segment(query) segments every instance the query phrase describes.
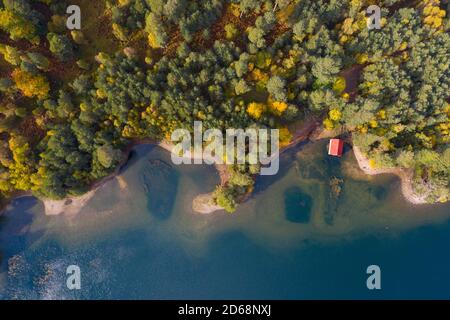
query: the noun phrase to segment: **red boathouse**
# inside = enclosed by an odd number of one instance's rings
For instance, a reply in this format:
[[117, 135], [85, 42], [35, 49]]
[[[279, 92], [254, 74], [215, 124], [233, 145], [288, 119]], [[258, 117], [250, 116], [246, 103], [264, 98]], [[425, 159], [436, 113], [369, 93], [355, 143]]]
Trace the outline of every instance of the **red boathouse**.
[[329, 155], [334, 156], [341, 157], [343, 154], [344, 141], [340, 139], [331, 139], [329, 143], [329, 149], [328, 151]]

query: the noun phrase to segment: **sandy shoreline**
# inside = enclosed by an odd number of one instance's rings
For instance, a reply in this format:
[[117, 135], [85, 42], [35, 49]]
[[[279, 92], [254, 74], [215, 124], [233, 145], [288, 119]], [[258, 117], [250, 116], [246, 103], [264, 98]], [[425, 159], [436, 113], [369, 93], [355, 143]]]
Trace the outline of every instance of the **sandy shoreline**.
[[201, 214], [209, 214], [213, 213], [217, 211], [224, 210], [221, 206], [218, 205], [213, 202], [213, 193], [208, 193], [206, 194], [201, 194], [195, 197], [192, 203], [192, 207], [195, 212]]
[[[280, 154], [285, 151], [296, 146], [310, 137], [313, 132], [317, 129], [318, 123], [316, 119], [312, 118], [305, 121], [301, 122], [299, 127], [294, 126], [290, 128], [293, 132], [292, 141], [286, 146], [280, 150]], [[211, 193], [203, 194], [198, 195], [193, 201], [192, 207], [195, 212], [202, 214], [211, 214], [215, 212], [225, 210], [213, 202], [214, 193], [212, 191]], [[224, 186], [227, 184], [230, 178], [230, 173], [228, 172], [227, 165], [221, 164], [223, 165], [216, 165], [216, 168], [220, 176], [221, 180], [221, 185]], [[250, 194], [246, 194], [242, 199], [241, 198], [239, 203], [245, 202], [245, 200], [249, 198]], [[195, 153], [193, 156], [195, 159]]]
[[420, 195], [416, 194], [413, 188], [412, 181], [413, 175], [412, 171], [400, 168], [396, 168], [374, 169], [370, 167], [368, 159], [364, 155], [358, 147], [353, 146], [353, 151], [357, 161], [360, 168], [364, 173], [368, 175], [391, 174], [395, 175], [399, 177], [401, 181], [401, 187], [402, 193], [405, 199], [409, 202], [413, 204], [426, 204], [426, 195]]
[[[116, 177], [120, 186], [123, 187], [127, 184], [118, 174], [120, 170], [126, 163], [133, 147], [144, 144], [152, 145], [156, 145], [171, 153], [172, 151], [173, 145], [165, 140], [159, 143], [149, 140], [141, 140], [134, 142], [128, 146], [124, 152], [124, 159], [117, 167], [115, 172], [92, 185], [91, 190], [83, 195], [75, 197], [68, 197], [61, 200], [41, 199], [44, 205], [45, 215], [50, 216], [64, 215], [69, 217], [73, 217], [80, 213], [84, 206], [94, 197], [96, 193], [104, 184]], [[222, 207], [218, 206], [211, 202], [212, 197], [212, 193], [207, 194], [203, 194], [196, 197], [193, 202], [193, 207], [196, 212], [204, 214], [211, 213], [223, 209]], [[228, 181], [227, 172], [222, 166], [216, 166], [216, 167], [221, 179], [221, 183], [225, 183]], [[186, 156], [192, 160], [197, 159], [202, 159], [202, 155], [194, 153], [190, 153]]]
[[[171, 153], [173, 145], [167, 141], [157, 142], [149, 140], [139, 140], [132, 143], [128, 146], [124, 152], [124, 159], [118, 166], [114, 173], [102, 179], [91, 186], [91, 190], [82, 196], [74, 197], [69, 197], [65, 199], [59, 200], [42, 199], [45, 209], [45, 214], [49, 216], [64, 215], [72, 217], [78, 214], [82, 209], [94, 196], [97, 191], [108, 181], [117, 177], [120, 181], [119, 170], [126, 164], [129, 155], [131, 151], [135, 146], [143, 144], [156, 145]], [[358, 147], [352, 147], [360, 169], [366, 174], [371, 176], [381, 174], [393, 174], [399, 177], [401, 181], [401, 188], [404, 196], [411, 204], [426, 204], [426, 195], [419, 195], [414, 192], [412, 184], [412, 172], [399, 168], [374, 169], [370, 167], [368, 159], [362, 153]], [[299, 143], [317, 134], [317, 123], [315, 120], [305, 121], [302, 126], [295, 131], [293, 141], [287, 146], [280, 151], [282, 152], [293, 147]], [[205, 194], [200, 194], [193, 201], [192, 206], [195, 212], [202, 214], [209, 214], [223, 209], [212, 202], [213, 192]], [[215, 165], [220, 176], [222, 185], [225, 185], [229, 179], [229, 174], [224, 165]], [[190, 153], [186, 157], [193, 159], [203, 158], [201, 154]]]
[[45, 213], [46, 215], [51, 216], [61, 215], [63, 214], [69, 217], [72, 217], [78, 214], [81, 210], [86, 204], [95, 194], [98, 189], [94, 189], [83, 195], [78, 197], [70, 197], [66, 199], [60, 200], [53, 200], [47, 199], [41, 201], [44, 203]]
[[[124, 160], [118, 166], [115, 172], [99, 181], [92, 186], [90, 191], [83, 195], [78, 197], [70, 197], [60, 200], [43, 199], [45, 210], [45, 214], [49, 216], [64, 215], [72, 217], [80, 213], [82, 209], [102, 186], [108, 181], [116, 177], [120, 179], [118, 175], [121, 167], [126, 164], [129, 154], [134, 146], [145, 144], [156, 145], [171, 153], [174, 145], [166, 141], [157, 142], [145, 139], [135, 141], [128, 146], [124, 152]], [[282, 152], [296, 146], [299, 143], [308, 139], [313, 132], [317, 129], [318, 123], [316, 119], [310, 119], [301, 123], [300, 127], [294, 129], [293, 139], [289, 145], [279, 151]], [[194, 198], [192, 205], [193, 210], [200, 214], [210, 214], [224, 209], [213, 202], [213, 192], [204, 194], [200, 194]], [[226, 165], [215, 165], [221, 180], [221, 185], [226, 185], [229, 180], [230, 176]], [[192, 160], [199, 159], [203, 159], [203, 154], [197, 154], [193, 152], [189, 152], [186, 157]]]

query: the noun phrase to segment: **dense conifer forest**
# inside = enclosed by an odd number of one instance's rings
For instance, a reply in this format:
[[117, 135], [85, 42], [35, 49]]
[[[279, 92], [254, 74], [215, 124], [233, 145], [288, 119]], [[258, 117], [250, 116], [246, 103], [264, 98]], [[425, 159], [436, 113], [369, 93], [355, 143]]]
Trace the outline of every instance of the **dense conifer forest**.
[[[277, 128], [281, 130], [281, 145], [287, 145], [292, 138], [291, 125], [310, 117], [316, 118], [326, 130], [337, 130], [351, 134], [353, 143], [368, 157], [373, 168], [402, 167], [413, 171], [416, 191], [426, 193], [428, 202], [450, 201], [450, 19], [450, 3], [446, 0], [181, 0], [0, 0], [0, 190], [3, 200], [23, 191], [32, 191], [37, 197], [56, 199], [83, 194], [97, 181], [111, 174], [123, 160], [123, 150], [134, 141], [168, 139], [174, 129], [185, 128], [192, 131], [194, 121], [203, 121], [204, 128]], [[233, 212], [240, 197], [252, 189], [258, 166], [236, 165], [229, 168], [232, 177], [215, 191], [215, 202]], [[366, 8], [374, 3], [382, 8], [381, 30], [368, 30]], [[81, 7], [81, 30], [68, 30], [66, 9], [71, 3]]]

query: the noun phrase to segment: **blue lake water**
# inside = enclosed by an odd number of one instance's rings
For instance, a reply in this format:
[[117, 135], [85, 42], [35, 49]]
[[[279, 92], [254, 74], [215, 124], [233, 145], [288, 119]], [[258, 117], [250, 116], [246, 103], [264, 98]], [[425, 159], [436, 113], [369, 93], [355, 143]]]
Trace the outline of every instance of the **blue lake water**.
[[[76, 217], [45, 217], [42, 203], [31, 197], [16, 199], [0, 217], [0, 299], [191, 299], [281, 299], [346, 298], [370, 299], [389, 298], [450, 298], [450, 205], [412, 206], [403, 200], [397, 179], [390, 176], [366, 177], [357, 169], [352, 153], [346, 153], [342, 160], [326, 157], [325, 142], [308, 144], [282, 155], [280, 172], [276, 177], [258, 177], [254, 195], [233, 214], [221, 212], [210, 215], [195, 214], [190, 207], [196, 194], [211, 192], [220, 179], [210, 166], [173, 166], [168, 153], [157, 147], [137, 146], [129, 163], [119, 176], [103, 186]], [[381, 290], [371, 291], [366, 288], [366, 268], [373, 263], [381, 268]], [[81, 290], [70, 291], [66, 286], [66, 267], [77, 264], [81, 270]], [[341, 191], [336, 194], [330, 186], [330, 181], [337, 181]]]

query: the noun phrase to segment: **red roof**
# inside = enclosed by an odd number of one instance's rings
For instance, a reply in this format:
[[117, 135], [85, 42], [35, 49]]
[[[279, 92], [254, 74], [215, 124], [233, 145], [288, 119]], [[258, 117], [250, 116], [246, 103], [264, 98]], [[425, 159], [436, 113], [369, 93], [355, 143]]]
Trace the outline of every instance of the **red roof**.
[[329, 149], [328, 151], [329, 155], [341, 157], [343, 153], [344, 141], [340, 139], [331, 139], [329, 143]]

